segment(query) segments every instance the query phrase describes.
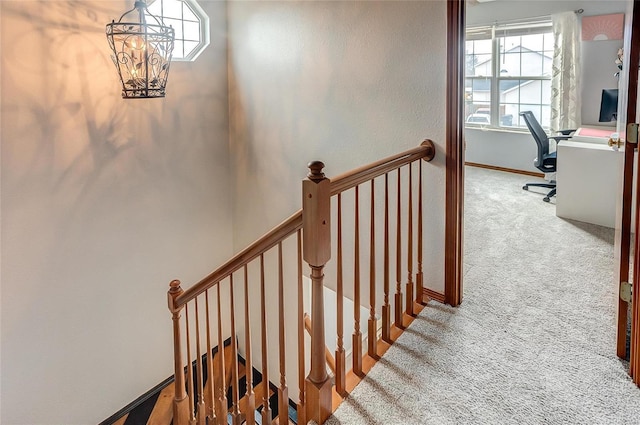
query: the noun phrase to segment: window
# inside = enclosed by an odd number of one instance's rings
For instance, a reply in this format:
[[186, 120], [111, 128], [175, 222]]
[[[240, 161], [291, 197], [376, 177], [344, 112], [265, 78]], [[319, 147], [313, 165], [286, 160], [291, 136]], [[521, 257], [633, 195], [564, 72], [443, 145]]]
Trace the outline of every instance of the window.
[[162, 17], [165, 25], [169, 25], [173, 27], [175, 32], [175, 39], [172, 60], [185, 61], [193, 61], [209, 44], [209, 18], [195, 0], [156, 0], [149, 2], [148, 9], [150, 13], [158, 17]]
[[514, 25], [497, 25], [490, 27], [468, 28], [467, 33], [466, 49], [465, 102], [465, 121], [472, 126], [482, 124], [496, 127], [523, 128], [527, 126], [519, 115], [521, 111], [531, 110], [543, 127], [548, 128], [550, 124], [551, 77], [554, 42], [550, 19]]

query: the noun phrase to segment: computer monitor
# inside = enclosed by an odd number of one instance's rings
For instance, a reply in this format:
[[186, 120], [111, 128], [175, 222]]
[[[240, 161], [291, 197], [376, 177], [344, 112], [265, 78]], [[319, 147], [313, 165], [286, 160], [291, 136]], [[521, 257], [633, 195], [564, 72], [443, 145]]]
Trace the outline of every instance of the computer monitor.
[[599, 122], [608, 122], [617, 120], [618, 91], [618, 89], [603, 89], [602, 92], [601, 104], [600, 109]]

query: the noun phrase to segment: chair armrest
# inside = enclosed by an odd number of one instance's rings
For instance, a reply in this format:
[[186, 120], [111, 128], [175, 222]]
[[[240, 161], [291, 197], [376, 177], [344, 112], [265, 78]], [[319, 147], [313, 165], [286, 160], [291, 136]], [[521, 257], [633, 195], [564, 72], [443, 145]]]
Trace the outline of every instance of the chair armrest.
[[549, 136], [549, 138], [555, 140], [556, 142], [556, 143], [563, 140], [568, 140], [572, 138], [572, 136], [568, 135], [559, 135], [557, 136]]
[[561, 130], [558, 130], [557, 133], [561, 133], [563, 135], [568, 135], [576, 131], [578, 129], [565, 129]]

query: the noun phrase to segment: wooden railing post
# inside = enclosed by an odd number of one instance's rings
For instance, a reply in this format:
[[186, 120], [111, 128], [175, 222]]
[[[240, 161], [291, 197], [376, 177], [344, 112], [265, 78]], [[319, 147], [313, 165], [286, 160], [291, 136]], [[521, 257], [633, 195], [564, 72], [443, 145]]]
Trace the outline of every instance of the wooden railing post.
[[324, 423], [331, 413], [332, 403], [331, 389], [332, 385], [326, 370], [324, 320], [323, 279], [323, 268], [329, 260], [331, 255], [330, 222], [330, 180], [321, 172], [325, 165], [317, 160], [309, 164], [310, 171], [307, 178], [303, 180], [303, 257], [311, 269], [312, 291], [311, 369], [305, 383], [307, 411], [306, 421], [313, 420], [320, 425]]
[[184, 376], [184, 366], [182, 358], [181, 333], [180, 330], [180, 320], [182, 307], [175, 308], [175, 299], [183, 293], [178, 280], [173, 280], [170, 284], [170, 288], [168, 292], [168, 307], [172, 314], [173, 326], [174, 348], [175, 393], [173, 403], [173, 425], [187, 425], [189, 422], [189, 401], [186, 394]]

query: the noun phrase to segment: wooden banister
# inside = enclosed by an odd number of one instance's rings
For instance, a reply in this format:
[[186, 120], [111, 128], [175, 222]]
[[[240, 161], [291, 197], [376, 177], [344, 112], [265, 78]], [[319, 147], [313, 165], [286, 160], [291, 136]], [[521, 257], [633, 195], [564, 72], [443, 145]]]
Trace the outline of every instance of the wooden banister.
[[331, 179], [331, 194], [332, 196], [350, 189], [377, 177], [420, 159], [427, 161], [431, 161], [435, 155], [435, 147], [432, 141], [427, 138], [420, 146], [401, 153], [397, 154], [345, 173]]
[[[232, 424], [255, 423], [256, 408], [261, 409], [262, 423], [286, 423], [285, 416], [272, 420], [270, 376], [280, 376], [277, 391], [279, 413], [288, 411], [289, 395], [285, 371], [290, 364], [285, 354], [288, 344], [296, 344], [287, 337], [289, 288], [297, 287], [297, 293], [289, 299], [298, 305], [294, 315], [297, 328], [297, 357], [299, 387], [298, 418], [300, 422], [314, 421], [323, 424], [332, 411], [332, 381], [327, 371], [327, 365], [334, 374], [337, 393], [343, 397], [347, 394], [344, 339], [344, 307], [342, 203], [341, 193], [355, 188], [355, 204], [353, 238], [355, 255], [353, 269], [354, 322], [352, 352], [353, 367], [349, 375], [360, 375], [371, 367], [363, 368], [363, 354], [360, 309], [361, 288], [360, 263], [360, 186], [370, 190], [369, 233], [369, 299], [368, 318], [368, 357], [375, 358], [382, 352], [377, 340], [377, 308], [382, 311], [382, 339], [390, 344], [409, 314], [415, 313], [413, 299], [418, 303], [422, 300], [423, 280], [422, 262], [423, 240], [422, 160], [429, 161], [435, 156], [435, 145], [427, 139], [420, 146], [343, 174], [332, 180], [325, 177], [322, 171], [324, 164], [318, 161], [309, 164], [310, 171], [303, 183], [303, 208], [234, 256], [189, 289], [183, 291], [178, 280], [170, 282], [168, 302], [173, 324], [175, 384], [176, 390], [173, 403], [173, 423], [177, 425], [214, 423], [219, 425], [226, 424], [230, 414]], [[335, 360], [325, 344], [324, 269], [331, 256], [331, 198], [337, 194], [337, 323]], [[261, 323], [259, 329], [262, 382], [255, 386], [252, 378], [254, 350], [251, 343], [250, 302], [255, 295], [254, 307]], [[375, 179], [384, 175], [384, 247], [380, 252], [376, 245]], [[286, 257], [283, 252], [283, 242], [296, 233], [297, 242], [297, 284], [284, 275]], [[417, 204], [417, 271], [414, 284], [414, 219], [412, 165], [416, 160], [420, 164]], [[311, 291], [311, 319], [304, 314], [303, 259], [310, 267]], [[392, 306], [390, 235], [396, 232], [396, 289]], [[273, 248], [277, 248], [277, 278], [265, 278], [265, 258]], [[377, 294], [376, 253], [384, 259], [384, 294]], [[397, 174], [396, 212], [390, 209], [389, 176]], [[267, 314], [267, 293], [277, 292], [277, 313]], [[244, 321], [244, 353], [239, 352], [236, 321]], [[249, 283], [249, 265], [259, 263], [259, 285]], [[406, 252], [407, 290], [402, 294], [401, 273], [404, 248]], [[239, 393], [239, 375], [247, 373], [247, 387], [244, 396]], [[269, 368], [270, 346], [278, 359], [279, 369]], [[311, 350], [306, 354], [304, 340], [305, 327], [311, 336]], [[267, 322], [277, 326], [277, 338], [270, 341]], [[234, 274], [242, 269], [244, 279], [235, 287]], [[242, 298], [236, 306], [236, 289], [243, 290]], [[224, 338], [231, 336], [229, 351], [224, 349]], [[401, 181], [409, 186], [406, 198], [402, 192]], [[240, 355], [246, 356], [244, 366], [237, 363]], [[394, 215], [395, 228], [391, 230], [390, 217]], [[217, 355], [211, 345], [217, 339]], [[407, 177], [400, 169], [409, 166]], [[307, 376], [306, 364], [310, 358], [310, 369]], [[210, 304], [214, 310], [210, 316]]]

